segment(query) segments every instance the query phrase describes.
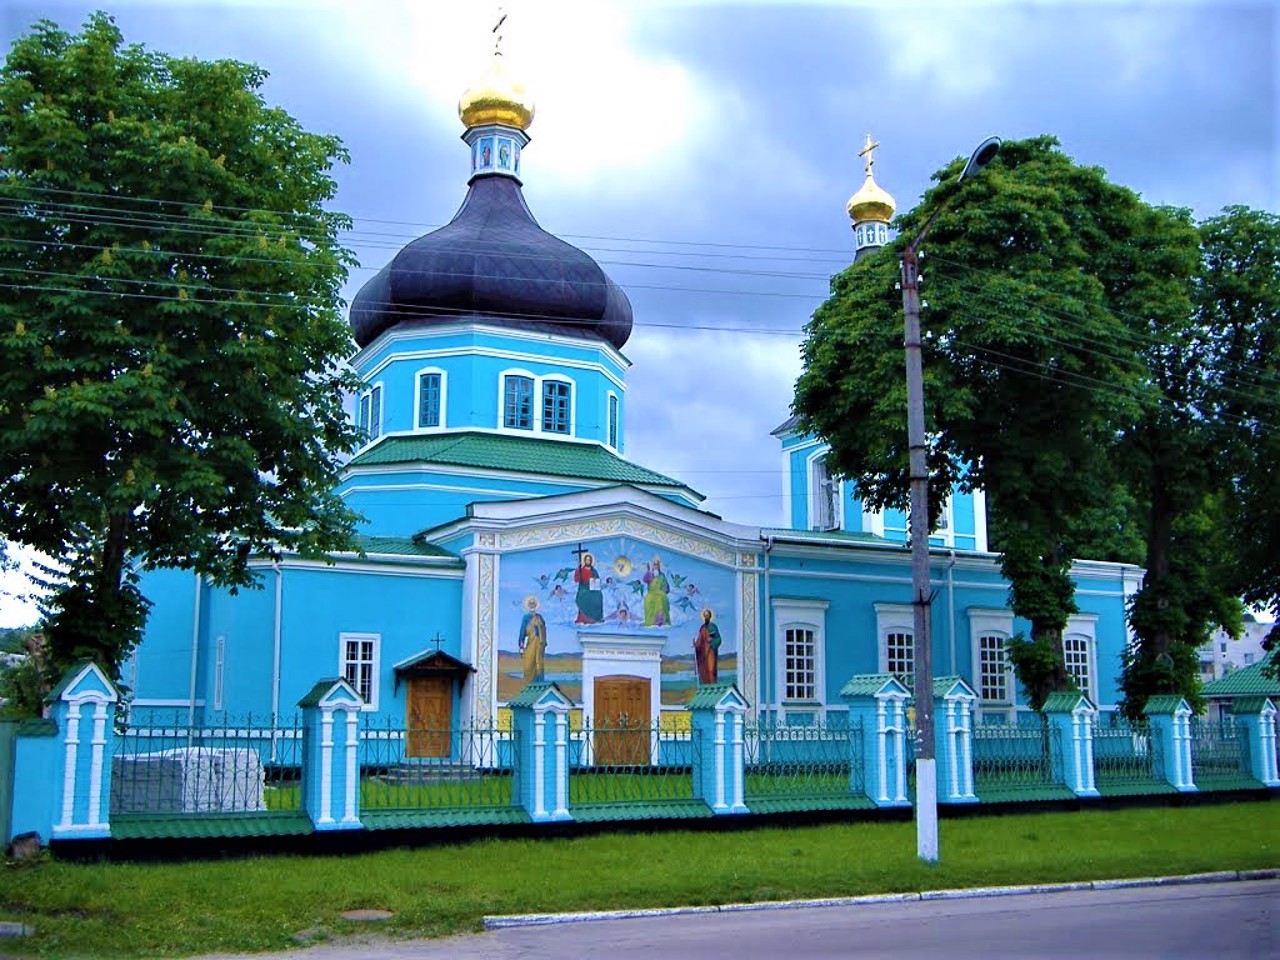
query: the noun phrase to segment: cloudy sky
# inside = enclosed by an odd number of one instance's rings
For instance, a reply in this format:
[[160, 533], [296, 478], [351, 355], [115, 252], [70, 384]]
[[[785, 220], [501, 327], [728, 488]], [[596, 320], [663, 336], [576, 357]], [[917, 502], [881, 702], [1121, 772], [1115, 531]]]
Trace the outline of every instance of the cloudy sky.
[[[683, 479], [708, 496], [707, 508], [731, 520], [768, 525], [782, 523], [780, 457], [770, 430], [787, 417], [802, 326], [827, 293], [829, 276], [851, 261], [852, 237], [843, 205], [863, 179], [858, 152], [868, 131], [880, 141], [876, 177], [904, 209], [917, 202], [932, 172], [992, 134], [1010, 138], [1053, 133], [1076, 160], [1100, 166], [1152, 202], [1185, 206], [1206, 217], [1232, 202], [1276, 210], [1280, 197], [1277, 101], [1280, 16], [1271, 0], [1013, 2], [809, 3], [509, 0], [504, 52], [538, 100], [524, 165], [525, 195], [541, 225], [591, 252], [626, 290], [635, 308], [627, 431], [628, 458]], [[450, 219], [464, 194], [469, 161], [455, 107], [459, 94], [487, 63], [495, 4], [446, 0], [225, 0], [122, 0], [109, 6], [128, 40], [176, 55], [254, 61], [271, 72], [264, 94], [313, 130], [340, 135], [352, 155], [335, 205], [356, 221], [348, 243], [361, 260], [348, 285], [349, 296], [405, 243]], [[75, 29], [98, 4], [2, 0], [0, 34], [5, 46], [41, 17]], [[12, 597], [0, 597], [0, 627], [28, 622], [34, 613]]]

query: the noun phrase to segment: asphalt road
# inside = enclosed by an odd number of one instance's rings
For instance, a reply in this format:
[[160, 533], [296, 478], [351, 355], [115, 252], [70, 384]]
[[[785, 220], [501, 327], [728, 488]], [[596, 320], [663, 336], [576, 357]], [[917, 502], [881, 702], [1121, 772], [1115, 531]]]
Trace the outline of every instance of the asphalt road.
[[1238, 958], [1280, 958], [1280, 879], [1193, 885], [1060, 892], [1000, 897], [697, 914], [511, 928], [444, 940], [392, 942], [373, 940], [357, 944], [326, 945], [255, 960], [573, 960], [598, 957], [607, 960], [847, 960], [851, 958], [980, 958], [986, 960], [1042, 958], [1234, 960]]

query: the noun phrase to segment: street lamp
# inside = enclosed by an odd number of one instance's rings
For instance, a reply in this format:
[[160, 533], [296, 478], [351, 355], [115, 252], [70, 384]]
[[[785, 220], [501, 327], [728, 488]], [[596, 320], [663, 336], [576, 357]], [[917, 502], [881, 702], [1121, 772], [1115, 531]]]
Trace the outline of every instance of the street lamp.
[[[939, 859], [936, 766], [933, 717], [931, 603], [931, 588], [929, 564], [928, 477], [925, 436], [918, 266], [918, 249], [936, 220], [952, 199], [954, 192], [942, 202], [903, 251], [901, 261], [901, 283], [904, 308], [910, 491], [909, 533], [912, 558], [914, 696], [916, 715], [916, 809], [918, 858], [931, 864]], [[998, 153], [1001, 141], [993, 136], [983, 141], [974, 151], [956, 183], [981, 171]]]

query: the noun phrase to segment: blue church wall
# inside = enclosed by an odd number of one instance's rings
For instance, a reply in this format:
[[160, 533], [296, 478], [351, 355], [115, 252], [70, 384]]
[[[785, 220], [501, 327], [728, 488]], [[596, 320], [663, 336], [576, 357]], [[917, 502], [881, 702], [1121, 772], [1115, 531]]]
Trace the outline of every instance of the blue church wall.
[[501, 429], [501, 375], [517, 369], [537, 378], [548, 377], [573, 381], [571, 436], [604, 442], [608, 440], [607, 394], [618, 396], [620, 432], [625, 369], [611, 354], [594, 343], [561, 339], [528, 341], [520, 337], [458, 331], [435, 336], [398, 337], [383, 342], [366, 355], [357, 358], [355, 366], [370, 386], [382, 386], [380, 433], [414, 432], [418, 413], [417, 377], [424, 370], [440, 371], [443, 377], [442, 422], [438, 428]]
[[[579, 638], [644, 637], [666, 640], [661, 649], [660, 692], [663, 707], [683, 707], [696, 690], [698, 680], [693, 643], [702, 623], [702, 611], [709, 608], [720, 637], [716, 680], [735, 683], [738, 670], [736, 578], [735, 570], [625, 536], [581, 542], [581, 553], [565, 545], [507, 554], [501, 560], [497, 623], [498, 653], [497, 700], [505, 703], [533, 678], [554, 681], [575, 704], [583, 704], [583, 649]], [[541, 630], [545, 637], [542, 677], [537, 674], [538, 659], [528, 650]]]
[[[405, 684], [396, 689], [393, 665], [414, 655], [436, 650], [435, 636], [443, 638], [439, 649], [459, 660], [469, 660], [469, 652], [461, 648], [462, 571], [434, 572], [430, 575], [401, 572], [386, 575], [375, 571], [285, 568], [282, 621], [281, 703], [291, 708], [320, 678], [343, 675], [342, 635], [347, 634], [376, 637], [373, 685], [375, 708], [366, 710], [374, 720], [405, 721]], [[266, 645], [268, 674], [271, 644]], [[455, 719], [458, 714], [455, 690]]]
[[429, 468], [409, 467], [402, 469], [379, 467], [376, 473], [364, 471], [348, 476], [338, 488], [350, 506], [365, 517], [361, 531], [370, 535], [405, 535], [444, 524], [465, 516], [468, 503], [577, 492], [596, 487], [599, 483], [547, 477], [525, 479], [496, 476], [480, 476], [438, 472]]
[[164, 569], [144, 572], [139, 589], [152, 603], [142, 640], [122, 671], [122, 681], [134, 701], [161, 701], [167, 704], [186, 703], [190, 696], [190, 666], [196, 582], [195, 574], [189, 571]]

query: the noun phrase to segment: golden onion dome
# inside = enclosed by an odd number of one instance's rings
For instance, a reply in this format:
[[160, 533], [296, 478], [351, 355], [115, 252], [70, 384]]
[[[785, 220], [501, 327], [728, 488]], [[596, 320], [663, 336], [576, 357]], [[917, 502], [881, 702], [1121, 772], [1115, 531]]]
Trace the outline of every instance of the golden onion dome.
[[868, 221], [888, 222], [892, 220], [896, 207], [895, 199], [876, 183], [872, 174], [868, 170], [863, 186], [848, 200], [847, 211], [852, 220], [856, 223]]
[[467, 128], [490, 124], [500, 124], [526, 131], [535, 115], [535, 103], [522, 84], [511, 75], [500, 52], [495, 51], [489, 66], [482, 76], [465, 91], [458, 103], [459, 117]]

